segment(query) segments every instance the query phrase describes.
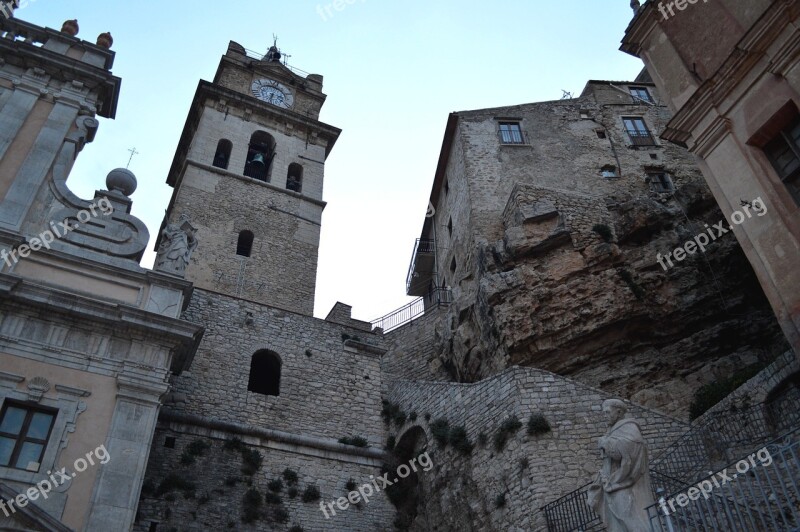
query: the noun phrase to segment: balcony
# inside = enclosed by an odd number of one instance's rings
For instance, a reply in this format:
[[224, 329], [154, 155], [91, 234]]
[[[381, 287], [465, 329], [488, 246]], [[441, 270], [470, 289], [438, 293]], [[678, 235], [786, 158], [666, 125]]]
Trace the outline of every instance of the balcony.
[[435, 244], [434, 240], [426, 239], [417, 239], [415, 244], [407, 277], [407, 295], [412, 296], [423, 296], [428, 294], [434, 283], [436, 267], [435, 258]]
[[628, 130], [626, 131], [632, 142], [633, 146], [656, 146], [655, 140], [649, 131], [638, 131]]

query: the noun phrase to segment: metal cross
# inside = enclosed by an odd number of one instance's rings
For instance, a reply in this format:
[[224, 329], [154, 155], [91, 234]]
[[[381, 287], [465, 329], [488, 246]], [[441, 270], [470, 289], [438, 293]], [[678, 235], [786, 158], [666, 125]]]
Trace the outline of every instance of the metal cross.
[[131, 154], [128, 163], [126, 167], [126, 169], [128, 169], [134, 156], [140, 153], [140, 152], [137, 151], [135, 147], [133, 148], [128, 150]]

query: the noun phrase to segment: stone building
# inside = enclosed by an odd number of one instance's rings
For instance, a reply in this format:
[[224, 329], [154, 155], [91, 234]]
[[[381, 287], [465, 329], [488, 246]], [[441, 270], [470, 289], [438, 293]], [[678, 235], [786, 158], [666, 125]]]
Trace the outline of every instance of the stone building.
[[0, 19], [0, 275], [0, 502], [0, 527], [4, 530], [122, 530], [132, 525], [161, 398], [168, 389], [167, 375], [180, 373], [190, 364], [203, 329], [178, 317], [191, 292], [191, 284], [180, 278], [138, 266], [149, 237], [145, 224], [129, 214], [136, 180], [127, 170], [112, 170], [106, 181], [108, 189], [97, 191], [91, 202], [72, 194], [66, 182], [77, 155], [94, 139], [99, 123], [94, 116], [114, 118], [121, 81], [110, 73], [115, 57], [104, 34], [94, 44], [75, 37], [78, 25], [68, 21], [60, 32], [13, 19]]
[[[435, 348], [428, 347], [421, 360], [428, 365], [427, 378], [449, 378], [472, 383], [514, 365], [534, 366], [572, 378], [684, 418], [695, 390], [744, 366], [770, 360], [787, 349], [784, 338], [735, 239], [722, 237], [710, 243], [704, 252], [667, 263], [664, 256], [722, 218], [690, 152], [658, 138], [672, 115], [645, 73], [634, 81], [590, 81], [579, 98], [455, 113], [449, 117], [430, 198], [437, 211], [425, 223], [409, 269], [408, 294], [427, 298], [429, 310], [440, 315]], [[388, 354], [387, 363], [410, 354], [405, 340]], [[451, 295], [452, 304], [434, 309], [440, 289]]]
[[720, 0], [693, 4], [662, 2], [647, 2], [638, 10], [623, 39], [622, 50], [642, 59], [668, 105], [674, 114], [661, 135], [661, 139], [686, 147], [699, 157], [699, 165], [717, 202], [728, 218], [744, 204], [759, 196], [769, 207], [768, 215], [733, 226], [733, 230], [754, 269], [787, 338], [796, 352], [800, 346], [800, 275], [796, 266], [800, 260], [800, 227], [797, 214], [800, 203], [800, 146], [797, 141], [800, 128], [797, 23], [800, 12], [800, 3], [793, 1], [765, 0]]

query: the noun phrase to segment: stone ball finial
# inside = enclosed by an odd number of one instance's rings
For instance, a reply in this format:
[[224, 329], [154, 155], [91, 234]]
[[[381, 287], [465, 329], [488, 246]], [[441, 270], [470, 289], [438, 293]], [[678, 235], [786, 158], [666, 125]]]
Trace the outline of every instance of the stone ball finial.
[[106, 186], [109, 191], [118, 192], [127, 197], [133, 194], [137, 187], [137, 180], [134, 174], [129, 169], [118, 168], [111, 171], [108, 175], [106, 181]]
[[61, 30], [61, 32], [73, 37], [77, 35], [79, 31], [78, 19], [71, 19], [73, 20], [68, 20], [63, 23]]
[[96, 44], [101, 47], [106, 48], [110, 48], [113, 44], [113, 39], [110, 32], [105, 32], [107, 33], [102, 33], [98, 36]]

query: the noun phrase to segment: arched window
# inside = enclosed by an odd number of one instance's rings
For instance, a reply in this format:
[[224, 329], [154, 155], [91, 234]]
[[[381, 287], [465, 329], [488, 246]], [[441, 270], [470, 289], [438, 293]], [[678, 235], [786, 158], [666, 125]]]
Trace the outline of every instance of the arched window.
[[295, 192], [300, 193], [302, 189], [303, 169], [302, 165], [295, 163], [291, 163], [288, 168], [287, 183], [286, 188]]
[[274, 138], [264, 131], [257, 131], [251, 137], [244, 171], [244, 175], [250, 177], [263, 181], [269, 182], [272, 162], [274, 157], [276, 144]]
[[244, 230], [239, 233], [237, 245], [237, 249], [236, 254], [242, 256], [247, 257], [251, 256], [252, 247], [254, 239], [254, 234], [248, 230]]
[[248, 387], [248, 391], [265, 395], [279, 396], [281, 369], [281, 361], [278, 355], [272, 351], [262, 350], [252, 354]]
[[232, 149], [232, 142], [226, 139], [221, 139], [218, 144], [213, 161], [213, 166], [227, 170]]

